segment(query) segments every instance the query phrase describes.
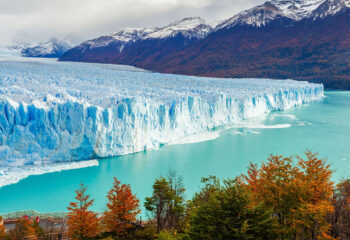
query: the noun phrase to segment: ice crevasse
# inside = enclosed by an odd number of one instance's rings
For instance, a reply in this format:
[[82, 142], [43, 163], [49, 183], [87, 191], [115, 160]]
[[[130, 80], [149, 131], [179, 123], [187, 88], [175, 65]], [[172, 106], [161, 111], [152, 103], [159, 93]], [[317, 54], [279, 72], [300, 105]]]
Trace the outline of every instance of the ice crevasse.
[[286, 109], [322, 98], [324, 93], [322, 85], [290, 80], [246, 79], [224, 79], [206, 78], [150, 73], [127, 67], [95, 64], [40, 62], [10, 62], [2, 61], [0, 67], [0, 167], [19, 166], [43, 162], [64, 162], [116, 156], [156, 148], [162, 144], [223, 125], [230, 124], [269, 112]]

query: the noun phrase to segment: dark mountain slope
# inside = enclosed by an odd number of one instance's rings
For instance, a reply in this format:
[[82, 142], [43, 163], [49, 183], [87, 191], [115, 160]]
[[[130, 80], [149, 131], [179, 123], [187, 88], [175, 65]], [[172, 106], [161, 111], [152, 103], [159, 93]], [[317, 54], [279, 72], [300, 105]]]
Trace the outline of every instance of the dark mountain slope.
[[85, 42], [78, 46], [66, 52], [60, 59], [60, 61], [78, 61], [87, 62], [110, 63], [135, 64], [141, 62], [165, 59], [167, 55], [175, 51], [180, 51], [190, 44], [206, 37], [212, 28], [208, 25], [200, 18], [186, 18], [179, 21], [174, 22], [162, 28], [126, 29], [109, 36], [104, 36]]
[[200, 18], [187, 18], [170, 24], [162, 28], [136, 29], [126, 29], [115, 34], [88, 41], [66, 52], [59, 60], [63, 61], [78, 61], [125, 64], [131, 65], [159, 72], [218, 77], [239, 77], [274, 78], [283, 79], [288, 78], [324, 83], [327, 89], [350, 89], [350, 0], [271, 0], [260, 5], [239, 13], [221, 23], [213, 29]]
[[298, 22], [289, 23], [287, 27], [279, 27], [281, 24], [258, 27], [242, 25], [227, 29], [221, 29], [211, 34], [206, 38], [182, 51], [168, 56], [166, 61], [141, 62], [134, 65], [161, 72], [182, 74], [221, 77], [255, 77], [290, 78], [315, 82], [323, 82], [327, 88], [344, 89], [350, 89], [350, 9], [346, 10], [322, 19], [305, 19]]

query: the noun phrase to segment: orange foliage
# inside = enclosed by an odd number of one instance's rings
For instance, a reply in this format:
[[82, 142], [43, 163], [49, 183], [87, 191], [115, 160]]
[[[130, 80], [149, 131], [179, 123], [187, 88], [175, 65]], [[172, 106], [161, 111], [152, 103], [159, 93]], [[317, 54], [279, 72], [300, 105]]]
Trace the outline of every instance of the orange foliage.
[[92, 237], [97, 235], [98, 227], [98, 221], [97, 216], [94, 212], [87, 210], [93, 205], [93, 200], [89, 200], [90, 196], [86, 194], [87, 188], [81, 183], [80, 189], [76, 191], [76, 198], [77, 202], [71, 202], [68, 208], [69, 211], [67, 224], [68, 226], [68, 235], [73, 239], [85, 239], [88, 237]]
[[331, 239], [327, 233], [331, 226], [327, 223], [326, 219], [327, 215], [333, 212], [334, 210], [331, 198], [334, 190], [333, 183], [330, 179], [332, 172], [329, 165], [326, 165], [325, 161], [321, 159], [318, 159], [317, 155], [310, 152], [306, 152], [307, 160], [297, 157], [299, 161], [298, 165], [301, 170], [300, 175], [302, 186], [302, 195], [300, 209], [294, 210], [297, 216], [296, 225], [300, 232], [307, 230], [311, 233], [311, 238], [316, 239], [319, 233], [321, 239]]
[[278, 219], [280, 226], [280, 234], [282, 239], [286, 237], [307, 236], [308, 239], [331, 239], [327, 233], [330, 226], [326, 221], [326, 215], [332, 212], [332, 204], [331, 199], [333, 191], [333, 182], [330, 180], [332, 172], [329, 165], [326, 165], [325, 161], [317, 158], [317, 155], [307, 151], [305, 160], [297, 156], [298, 163], [293, 165], [293, 158], [289, 157], [275, 156], [271, 155], [268, 159], [266, 163], [262, 163], [260, 168], [253, 164], [250, 165], [247, 176], [244, 176], [247, 186], [252, 193], [253, 201], [257, 204], [262, 202], [268, 207], [273, 208], [275, 215]]
[[108, 200], [107, 206], [108, 210], [104, 214], [104, 220], [106, 224], [108, 231], [113, 232], [119, 236], [122, 236], [127, 234], [128, 229], [133, 228], [131, 223], [136, 221], [136, 216], [140, 213], [139, 206], [139, 200], [132, 193], [131, 189], [129, 185], [121, 184], [115, 177], [112, 189], [109, 192], [107, 196]]
[[9, 231], [9, 239], [24, 239], [28, 238], [33, 239], [38, 239], [34, 227], [33, 229], [33, 224], [31, 220], [25, 216], [24, 217], [15, 222], [15, 227]]
[[0, 239], [5, 239], [5, 228], [3, 224], [2, 225], [2, 220], [3, 220], [1, 216], [0, 219]]

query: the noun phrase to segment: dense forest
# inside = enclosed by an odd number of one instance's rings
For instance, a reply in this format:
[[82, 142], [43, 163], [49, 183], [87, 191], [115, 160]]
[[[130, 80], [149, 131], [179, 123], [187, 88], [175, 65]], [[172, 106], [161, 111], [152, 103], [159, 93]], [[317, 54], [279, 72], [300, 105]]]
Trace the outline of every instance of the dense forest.
[[[311, 152], [306, 152], [304, 157], [287, 157], [272, 155], [265, 161], [258, 165], [250, 164], [246, 173], [235, 178], [222, 180], [214, 176], [203, 178], [201, 191], [195, 193], [191, 201], [184, 198], [186, 190], [181, 176], [170, 170], [167, 175], [157, 178], [154, 182], [152, 195], [146, 198], [143, 203], [146, 210], [147, 221], [138, 220], [141, 212], [140, 208], [141, 204], [129, 185], [123, 184], [115, 177], [113, 186], [107, 195], [106, 211], [100, 215], [88, 209], [93, 205], [93, 201], [87, 193], [87, 187], [82, 184], [76, 192], [75, 201], [70, 203], [68, 209], [66, 233], [69, 239], [170, 239], [221, 239], [225, 240], [236, 239], [279, 239], [283, 240], [296, 239], [350, 239], [350, 179], [341, 181], [337, 184], [331, 181], [332, 172], [327, 162]], [[15, 227], [5, 232], [5, 228], [0, 225], [0, 239], [67, 239], [47, 234], [47, 230], [40, 227], [38, 222], [24, 216], [16, 222]]]

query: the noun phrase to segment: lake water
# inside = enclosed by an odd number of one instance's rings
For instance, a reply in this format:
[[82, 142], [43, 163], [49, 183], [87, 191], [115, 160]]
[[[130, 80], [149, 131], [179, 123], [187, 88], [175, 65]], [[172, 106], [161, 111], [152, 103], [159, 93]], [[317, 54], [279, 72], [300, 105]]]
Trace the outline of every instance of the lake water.
[[[350, 177], [350, 92], [326, 92], [326, 96], [323, 100], [281, 112], [272, 113], [234, 126], [230, 126], [180, 141], [172, 145], [166, 145], [157, 150], [140, 153], [108, 159], [100, 160], [98, 166], [88, 168], [52, 173], [36, 176], [31, 176], [15, 184], [0, 188], [0, 213], [22, 210], [36, 210], [42, 212], [65, 211], [70, 201], [74, 200], [74, 191], [82, 181], [88, 185], [91, 196], [95, 199], [94, 210], [103, 211], [105, 207], [107, 191], [111, 188], [114, 175], [124, 183], [130, 184], [133, 191], [143, 203], [144, 197], [151, 195], [153, 180], [171, 169], [182, 175], [187, 189], [186, 196], [190, 199], [194, 193], [200, 189], [200, 179], [209, 175], [215, 175], [221, 178], [235, 177], [245, 172], [249, 162], [259, 163], [271, 154], [293, 155], [301, 154], [307, 149], [317, 152], [331, 164], [334, 171], [333, 180], [337, 181], [343, 178]], [[188, 144], [200, 140], [208, 139], [207, 141]]]

